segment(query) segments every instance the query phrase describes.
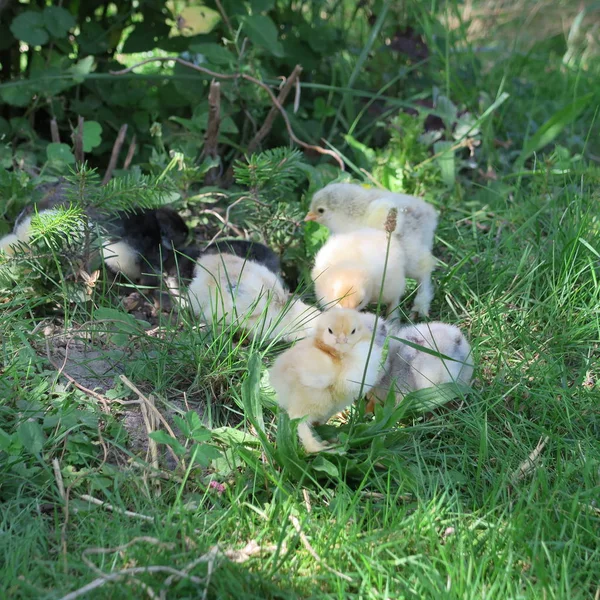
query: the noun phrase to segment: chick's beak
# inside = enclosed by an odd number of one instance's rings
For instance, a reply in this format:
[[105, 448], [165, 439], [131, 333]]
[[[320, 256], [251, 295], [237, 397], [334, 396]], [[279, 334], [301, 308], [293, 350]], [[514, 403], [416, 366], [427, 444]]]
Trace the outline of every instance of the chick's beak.
[[348, 339], [348, 337], [346, 336], [338, 336], [340, 337], [336, 337], [336, 342], [339, 344], [343, 344], [347, 343]]
[[304, 219], [305, 222], [312, 221], [316, 221], [317, 219], [317, 215], [311, 211], [309, 211], [306, 215]]

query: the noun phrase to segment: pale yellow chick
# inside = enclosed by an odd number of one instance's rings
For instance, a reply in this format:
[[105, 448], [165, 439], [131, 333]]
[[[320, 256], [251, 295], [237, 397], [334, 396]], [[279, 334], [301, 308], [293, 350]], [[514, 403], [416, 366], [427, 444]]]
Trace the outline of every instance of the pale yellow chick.
[[391, 314], [398, 306], [405, 289], [405, 255], [397, 236], [389, 236], [389, 251], [386, 264], [386, 254], [388, 250], [388, 235], [385, 231], [374, 229], [362, 229], [357, 231], [332, 235], [317, 254], [311, 276], [315, 284], [316, 297], [322, 306], [329, 308], [337, 301], [339, 307], [361, 310], [370, 303], [378, 302], [381, 286], [383, 280], [382, 302], [387, 305], [387, 315]]
[[30, 240], [32, 236], [32, 228], [31, 223], [34, 218], [43, 218], [44, 215], [49, 215], [56, 214], [57, 211], [53, 210], [44, 210], [46, 211], [41, 211], [37, 214], [31, 214], [19, 222], [15, 227], [12, 233], [5, 236], [0, 240], [0, 251], [4, 252], [7, 256], [13, 256], [19, 244], [27, 244]]
[[[307, 452], [317, 452], [329, 448], [326, 444], [318, 439], [312, 428], [314, 424], [324, 423], [332, 416], [345, 408], [376, 384], [381, 374], [382, 351], [387, 332], [385, 322], [379, 318], [375, 332], [376, 316], [349, 309], [326, 311], [315, 322], [316, 334], [302, 340], [278, 357], [269, 371], [270, 382], [276, 393], [278, 405], [286, 411], [291, 419], [307, 417], [298, 426], [299, 438]], [[374, 340], [370, 353], [371, 341], [374, 336]]]
[[[371, 392], [367, 410], [373, 410], [375, 402], [386, 400], [390, 388], [394, 388], [397, 404], [410, 392], [439, 385], [445, 383], [455, 382], [469, 385], [473, 374], [471, 348], [463, 333], [455, 326], [439, 322], [433, 322], [405, 326], [391, 333], [388, 354], [383, 376]], [[446, 357], [435, 356], [414, 348], [394, 338], [400, 338], [433, 351]]]
[[305, 217], [305, 221], [315, 221], [329, 228], [332, 233], [344, 233], [368, 227], [379, 229], [384, 229], [387, 216], [392, 208], [398, 208], [397, 223], [395, 233], [403, 248], [406, 258], [406, 276], [417, 280], [419, 287], [413, 306], [413, 310], [423, 316], [427, 316], [433, 295], [431, 275], [435, 265], [435, 259], [432, 254], [434, 236], [437, 225], [437, 213], [432, 206], [420, 198], [375, 188], [365, 188], [359, 184], [341, 183], [327, 185], [313, 196], [309, 212]]
[[314, 319], [321, 313], [318, 309], [292, 298], [276, 275], [262, 264], [231, 254], [203, 254], [197, 261], [193, 278], [188, 288], [189, 304], [194, 313], [200, 316], [208, 323], [222, 320], [228, 325], [234, 324], [250, 332], [253, 337], [281, 338], [285, 340], [292, 341], [309, 334], [313, 331]]

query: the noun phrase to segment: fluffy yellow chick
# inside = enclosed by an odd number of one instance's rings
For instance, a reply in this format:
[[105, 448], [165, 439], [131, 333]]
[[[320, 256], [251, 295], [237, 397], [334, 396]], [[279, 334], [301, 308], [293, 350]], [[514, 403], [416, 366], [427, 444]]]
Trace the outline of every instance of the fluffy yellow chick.
[[383, 376], [369, 395], [370, 400], [366, 411], [372, 411], [376, 401], [385, 401], [391, 386], [395, 391], [397, 404], [401, 401], [407, 393], [445, 383], [456, 382], [469, 385], [473, 372], [471, 348], [463, 333], [455, 326], [439, 322], [432, 322], [405, 326], [392, 333], [393, 338], [401, 338], [450, 358], [435, 356], [414, 348], [396, 339], [390, 339], [388, 354]]
[[378, 301], [385, 269], [385, 279], [382, 292], [382, 300], [387, 306], [387, 315], [397, 308], [405, 289], [405, 260], [403, 248], [396, 236], [391, 236], [386, 267], [386, 254], [388, 246], [388, 236], [385, 231], [374, 229], [362, 229], [354, 232], [332, 235], [317, 254], [311, 276], [315, 284], [316, 295], [320, 303], [329, 307], [339, 300], [337, 306], [360, 310], [370, 303]]
[[194, 312], [208, 322], [224, 320], [227, 325], [235, 324], [244, 329], [250, 331], [253, 336], [276, 338], [292, 341], [309, 334], [312, 330], [315, 318], [320, 314], [319, 310], [291, 297], [275, 274], [262, 264], [231, 254], [224, 253], [201, 255], [197, 261], [193, 278], [188, 288], [189, 305]]
[[305, 221], [315, 221], [329, 228], [332, 233], [343, 233], [369, 227], [383, 230], [390, 209], [397, 208], [398, 212], [395, 234], [403, 247], [406, 258], [406, 276], [416, 279], [420, 285], [413, 305], [413, 310], [423, 316], [427, 316], [433, 295], [431, 275], [435, 265], [435, 259], [432, 254], [434, 236], [437, 225], [437, 213], [431, 205], [418, 197], [394, 193], [376, 188], [365, 188], [358, 184], [336, 183], [327, 186], [313, 196], [309, 212], [305, 217]]
[[53, 210], [45, 210], [35, 214], [29, 215], [16, 224], [12, 233], [5, 236], [0, 240], [0, 251], [3, 251], [6, 255], [10, 256], [14, 255], [16, 249], [20, 243], [26, 244], [30, 241], [32, 234], [31, 222], [34, 217], [42, 218], [46, 215], [56, 214], [57, 211]]
[[[374, 385], [381, 374], [381, 363], [383, 347], [387, 333], [385, 322], [379, 318], [375, 331], [376, 319], [374, 315], [349, 309], [341, 309], [322, 313], [315, 321], [315, 334], [302, 340], [278, 357], [269, 371], [270, 381], [276, 393], [279, 406], [285, 410], [292, 419], [307, 417], [299, 424], [298, 431], [300, 440], [307, 452], [317, 452], [329, 448], [326, 444], [318, 439], [312, 428], [314, 424], [324, 423], [332, 416], [345, 408]], [[373, 335], [374, 340], [370, 355], [369, 351]]]

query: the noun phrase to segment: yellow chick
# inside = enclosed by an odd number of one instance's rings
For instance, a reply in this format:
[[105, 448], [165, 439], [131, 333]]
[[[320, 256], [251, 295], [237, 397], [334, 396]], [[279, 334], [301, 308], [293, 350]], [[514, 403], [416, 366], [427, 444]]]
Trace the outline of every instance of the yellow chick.
[[32, 234], [31, 222], [34, 217], [44, 218], [44, 215], [51, 215], [56, 214], [57, 210], [45, 210], [35, 214], [29, 215], [16, 224], [12, 233], [5, 236], [0, 240], [0, 251], [2, 251], [8, 256], [13, 256], [19, 244], [26, 244], [30, 241]]
[[374, 229], [363, 229], [352, 232], [332, 235], [317, 254], [311, 276], [315, 284], [316, 295], [321, 304], [331, 306], [339, 300], [338, 307], [361, 310], [370, 303], [378, 301], [383, 279], [382, 302], [387, 305], [387, 315], [391, 314], [398, 306], [405, 289], [405, 261], [404, 252], [398, 238], [392, 235], [389, 240], [389, 251], [386, 264], [386, 255], [388, 248], [388, 236], [385, 231]]
[[396, 339], [390, 338], [389, 349], [383, 376], [370, 393], [367, 411], [373, 411], [375, 402], [385, 400], [391, 387], [394, 387], [397, 404], [410, 392], [451, 382], [469, 384], [473, 374], [471, 348], [463, 333], [455, 326], [439, 322], [433, 322], [405, 326], [392, 333], [392, 338], [401, 338], [450, 358], [435, 356], [414, 348]]
[[[381, 358], [387, 332], [386, 323], [379, 318], [375, 332], [376, 316], [348, 309], [325, 312], [315, 320], [315, 335], [304, 339], [278, 357], [269, 371], [270, 381], [276, 393], [279, 406], [293, 419], [307, 417], [298, 426], [299, 438], [307, 452], [316, 452], [327, 449], [328, 445], [318, 439], [312, 428], [314, 424], [324, 423], [332, 416], [345, 408], [376, 384], [381, 374]], [[375, 337], [371, 348], [371, 339]]]
[[321, 313], [318, 309], [292, 298], [277, 276], [264, 265], [232, 254], [223, 253], [200, 255], [194, 270], [194, 275], [187, 291], [190, 307], [195, 314], [200, 316], [207, 322], [224, 320], [227, 325], [234, 324], [248, 331], [255, 337], [281, 338], [288, 341], [293, 341], [312, 332], [313, 320]]
[[431, 205], [418, 197], [395, 193], [375, 188], [365, 188], [357, 184], [335, 183], [327, 186], [314, 195], [305, 221], [315, 221], [329, 228], [332, 233], [345, 233], [367, 227], [383, 230], [390, 209], [398, 208], [397, 223], [395, 233], [403, 248], [406, 258], [406, 276], [416, 279], [419, 284], [419, 288], [413, 304], [413, 310], [423, 316], [427, 316], [433, 295], [431, 275], [435, 265], [435, 259], [432, 254], [434, 236], [437, 225], [437, 213]]

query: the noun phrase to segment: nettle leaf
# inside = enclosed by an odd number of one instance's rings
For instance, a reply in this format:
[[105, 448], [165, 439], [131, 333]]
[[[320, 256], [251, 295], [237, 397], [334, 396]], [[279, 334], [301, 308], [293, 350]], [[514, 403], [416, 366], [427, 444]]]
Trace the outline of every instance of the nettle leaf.
[[159, 443], [165, 444], [171, 447], [177, 456], [181, 456], [185, 455], [186, 449], [177, 439], [171, 436], [165, 432], [161, 430], [152, 432], [148, 436]]
[[282, 44], [278, 40], [278, 34], [276, 25], [271, 18], [265, 15], [252, 15], [244, 19], [243, 24], [243, 30], [253, 43], [266, 49], [273, 55], [277, 57], [284, 57], [284, 51]]
[[12, 106], [25, 107], [30, 103], [35, 93], [35, 91], [28, 81], [22, 80], [24, 81], [17, 81], [9, 82], [8, 87], [0, 88], [0, 97], [3, 102]]
[[97, 121], [85, 121], [83, 129], [83, 149], [86, 153], [90, 151], [101, 144], [101, 137], [102, 127]]
[[92, 68], [94, 64], [94, 56], [87, 56], [71, 66], [71, 67], [67, 70], [73, 74], [73, 79], [76, 83], [80, 83], [84, 81], [84, 76], [90, 73]]
[[190, 448], [190, 455], [194, 462], [203, 467], [208, 467], [212, 461], [221, 458], [222, 456], [221, 452], [213, 446], [196, 444]]
[[43, 448], [46, 438], [41, 425], [35, 421], [25, 421], [17, 428], [18, 435], [25, 449], [34, 454], [39, 454]]
[[46, 151], [47, 157], [49, 161], [57, 163], [71, 164], [75, 164], [75, 158], [70, 148], [67, 144], [61, 143], [51, 143], [47, 145]]
[[32, 46], [40, 46], [46, 44], [50, 38], [48, 32], [44, 26], [44, 18], [42, 13], [31, 11], [25, 11], [17, 16], [12, 22], [10, 26], [10, 30], [16, 38]]
[[210, 63], [216, 65], [221, 65], [225, 66], [233, 64], [236, 60], [236, 58], [231, 52], [221, 45], [213, 43], [201, 43], [197, 44], [190, 44], [190, 51], [200, 54]]
[[61, 7], [55, 6], [47, 6], [43, 12], [43, 21], [46, 29], [49, 31], [51, 35], [57, 38], [65, 38], [69, 30], [75, 27], [76, 21], [69, 11]]

